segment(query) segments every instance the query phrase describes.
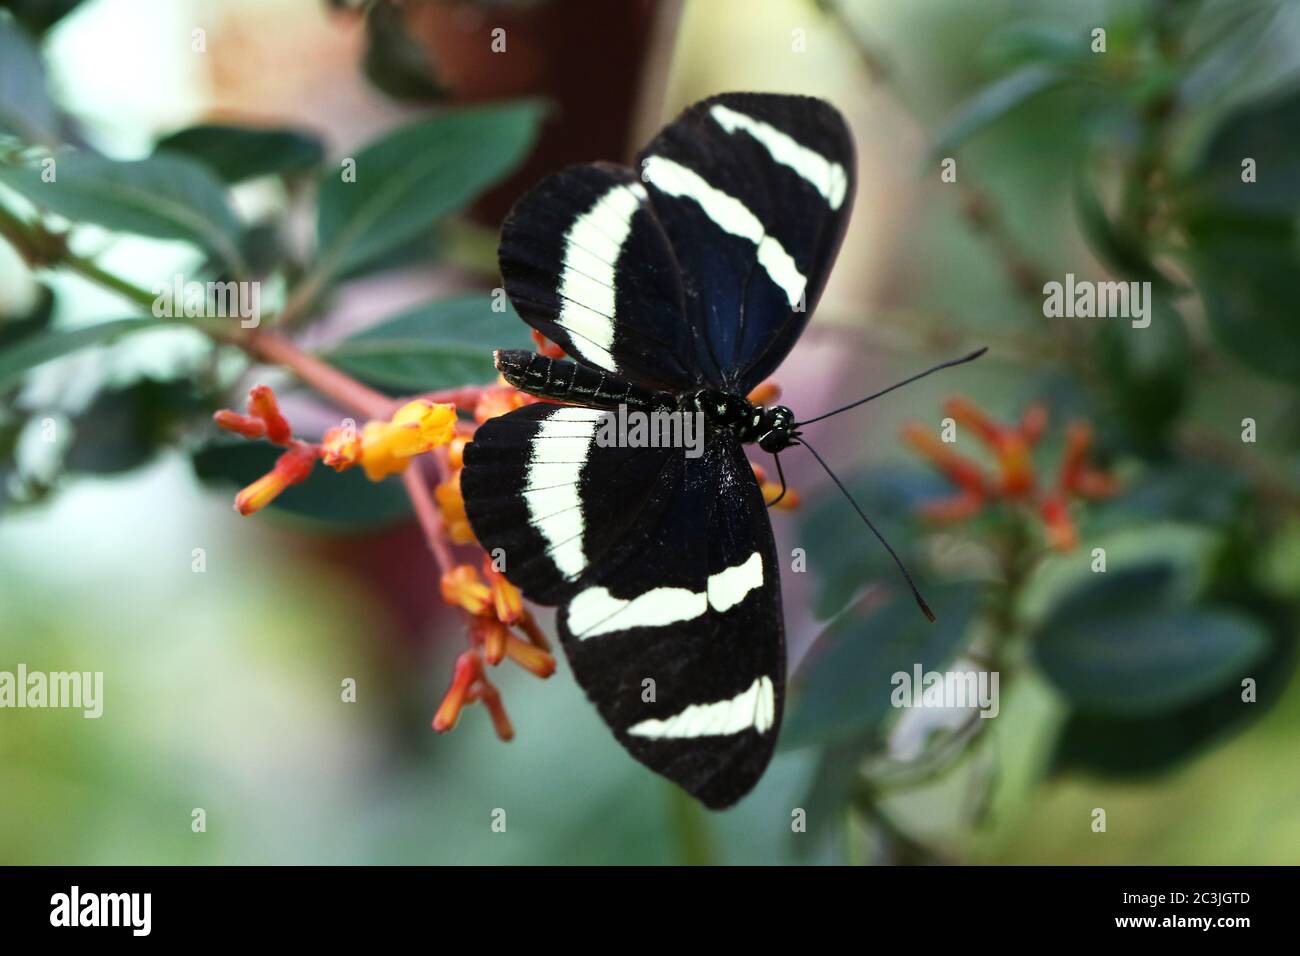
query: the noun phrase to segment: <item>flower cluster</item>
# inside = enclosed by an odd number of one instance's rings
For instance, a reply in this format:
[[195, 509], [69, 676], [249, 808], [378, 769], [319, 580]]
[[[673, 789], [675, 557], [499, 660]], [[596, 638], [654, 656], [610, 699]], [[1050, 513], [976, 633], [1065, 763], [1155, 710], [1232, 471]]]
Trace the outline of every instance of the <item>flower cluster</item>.
[[[445, 732], [454, 728], [464, 704], [481, 700], [489, 711], [498, 735], [503, 741], [513, 738], [513, 730], [497, 690], [487, 677], [486, 666], [496, 666], [508, 657], [538, 677], [547, 678], [554, 672], [556, 665], [549, 643], [529, 611], [523, 605], [520, 593], [497, 569], [490, 558], [484, 555], [482, 577], [472, 564], [459, 564], [443, 574], [441, 581], [442, 596], [447, 603], [462, 608], [469, 617], [470, 647], [458, 657], [451, 685], [431, 723], [436, 731]], [[518, 636], [512, 628], [517, 628], [523, 637]]]
[[971, 429], [993, 457], [997, 470], [990, 476], [976, 461], [959, 454], [921, 423], [908, 423], [902, 430], [903, 440], [949, 478], [957, 490], [953, 496], [924, 504], [920, 510], [923, 517], [936, 522], [949, 523], [972, 517], [994, 501], [1031, 506], [1042, 522], [1047, 543], [1056, 550], [1069, 550], [1077, 545], [1078, 535], [1067, 504], [1071, 498], [1096, 499], [1116, 494], [1119, 485], [1112, 475], [1088, 464], [1088, 455], [1092, 442], [1092, 430], [1086, 422], [1074, 421], [1066, 429], [1064, 450], [1054, 485], [1042, 486], [1035, 471], [1032, 452], [1047, 429], [1048, 415], [1046, 406], [1036, 403], [1025, 410], [1019, 423], [1009, 426], [995, 421], [970, 400], [956, 396], [945, 403], [944, 411], [957, 423]]
[[263, 438], [286, 449], [270, 472], [237, 493], [234, 508], [244, 516], [266, 507], [287, 488], [306, 479], [319, 458], [338, 472], [360, 464], [373, 482], [405, 470], [414, 457], [446, 444], [453, 436], [456, 418], [454, 406], [419, 399], [406, 403], [387, 421], [369, 421], [359, 433], [351, 424], [329, 430], [319, 444], [294, 438], [291, 426], [280, 410], [273, 390], [261, 384], [251, 389], [245, 415], [227, 409], [216, 412], [212, 419], [220, 427], [249, 439]]

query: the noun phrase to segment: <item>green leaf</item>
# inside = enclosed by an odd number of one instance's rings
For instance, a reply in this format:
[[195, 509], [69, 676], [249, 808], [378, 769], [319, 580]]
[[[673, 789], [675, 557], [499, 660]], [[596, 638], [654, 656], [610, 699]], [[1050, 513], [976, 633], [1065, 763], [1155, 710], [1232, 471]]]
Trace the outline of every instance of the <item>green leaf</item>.
[[[305, 481], [288, 489], [268, 507], [264, 513], [302, 519], [331, 531], [362, 531], [404, 520], [410, 513], [409, 501], [399, 478], [390, 478], [380, 482], [370, 482], [359, 467], [339, 474], [319, 464]], [[270, 471], [283, 449], [261, 442], [230, 442], [222, 440], [211, 443], [192, 454], [192, 464], [199, 478], [231, 494]]]
[[873, 593], [838, 616], [821, 634], [791, 682], [780, 746], [790, 748], [878, 735], [892, 711], [893, 675], [901, 671], [910, 674], [918, 663], [924, 671], [935, 670], [949, 662], [960, 649], [976, 612], [978, 589], [974, 584], [945, 584], [927, 594], [937, 619], [933, 624], [922, 615], [909, 592], [900, 589], [881, 604]]
[[73, 438], [63, 462], [67, 471], [101, 474], [119, 474], [148, 463], [160, 448], [175, 438], [180, 422], [204, 408], [189, 381], [161, 381], [147, 378], [124, 387], [108, 389], [99, 393], [89, 407], [75, 417]]
[[396, 5], [376, 4], [370, 7], [367, 16], [368, 43], [363, 62], [363, 72], [374, 86], [394, 99], [419, 102], [437, 101], [446, 97], [448, 90], [436, 77], [428, 51], [407, 31], [404, 12]]
[[1077, 30], [1051, 24], [1016, 21], [1006, 27], [998, 30], [987, 41], [985, 53], [991, 62], [1008, 66], [1035, 63], [1073, 64], [1090, 57], [1088, 37]]
[[128, 318], [72, 329], [62, 329], [27, 338], [0, 352], [0, 392], [17, 383], [29, 369], [85, 347], [105, 344], [123, 335], [148, 329], [162, 327], [162, 323], [153, 318]]
[[372, 385], [402, 395], [491, 381], [496, 377], [491, 352], [497, 348], [527, 348], [531, 344], [524, 324], [512, 310], [494, 312], [490, 296], [476, 294], [422, 304], [366, 329], [336, 345], [322, 356], [333, 364]]
[[331, 171], [321, 182], [318, 219], [319, 269], [327, 278], [363, 266], [414, 239], [440, 219], [462, 208], [488, 187], [505, 177], [521, 163], [532, 147], [542, 113], [539, 103], [525, 101], [453, 111], [400, 129], [361, 150], [355, 157], [356, 182], [345, 181], [338, 171]]
[[75, 222], [94, 223], [108, 229], [153, 237], [189, 241], [219, 256], [237, 272], [245, 272], [238, 248], [240, 226], [229, 206], [222, 185], [202, 166], [180, 156], [156, 155], [143, 160], [124, 162], [84, 153], [57, 158], [54, 182], [44, 182], [41, 169], [0, 165], [0, 183], [17, 190], [34, 204]]
[[[1225, 117], [1208, 139], [1202, 153], [1189, 171], [1185, 185], [1192, 205], [1199, 210], [1208, 209], [1247, 217], [1292, 220], [1300, 204], [1300, 86], [1294, 86], [1261, 100], [1248, 102]], [[1242, 162], [1248, 158], [1256, 162], [1256, 182], [1242, 182]]]
[[1158, 270], [1148, 255], [1140, 238], [1134, 236], [1112, 221], [1088, 174], [1082, 170], [1076, 175], [1073, 195], [1076, 213], [1090, 247], [1100, 260], [1118, 275], [1132, 281], [1151, 281], [1155, 291], [1167, 292], [1172, 286], [1168, 279]]
[[942, 123], [930, 152], [932, 157], [945, 157], [972, 136], [1030, 99], [1071, 79], [1069, 74], [1055, 67], [1039, 64], [1033, 64], [1019, 69], [989, 84], [959, 107], [955, 113]]
[[48, 286], [40, 285], [37, 291], [37, 299], [24, 314], [13, 315], [0, 312], [0, 349], [4, 349], [46, 330], [53, 316], [55, 300], [54, 294]]
[[[1134, 717], [1073, 711], [1060, 730], [1050, 764], [1053, 773], [1080, 771], [1118, 779], [1141, 779], [1165, 772], [1195, 757], [1207, 747], [1259, 719], [1281, 699], [1294, 676], [1296, 655], [1293, 612], [1285, 611], [1277, 615], [1251, 619], [1265, 622], [1270, 640], [1266, 654], [1213, 691], [1165, 714]], [[1248, 676], [1256, 682], [1256, 702], [1244, 702], [1242, 682]]]
[[42, 34], [81, 4], [82, 0], [0, 0], [0, 9], [10, 11], [18, 22], [34, 34]]
[[1156, 564], [1128, 570], [1101, 574], [1062, 599], [1035, 631], [1032, 647], [1036, 662], [1055, 687], [1081, 711], [1131, 717], [1167, 713], [1216, 689], [1266, 652], [1267, 641], [1263, 630], [1246, 616], [1213, 607], [1172, 607], [1169, 599], [1173, 568]]
[[44, 69], [38, 48], [16, 24], [0, 19], [0, 130], [7, 129], [26, 141], [52, 143], [57, 140], [58, 118], [56, 109], [46, 90]]
[[1221, 346], [1255, 371], [1294, 384], [1300, 384], [1300, 348], [1296, 347], [1295, 289], [1300, 288], [1300, 255], [1296, 250], [1297, 234], [1292, 225], [1201, 220], [1189, 225], [1194, 272], [1211, 331]]
[[1113, 420], [1126, 439], [1138, 450], [1154, 457], [1164, 451], [1168, 445], [1167, 436], [1186, 403], [1190, 388], [1189, 336], [1181, 315], [1163, 299], [1153, 295], [1148, 303], [1150, 323], [1146, 328], [1135, 328], [1128, 322], [1106, 321], [1094, 339], [1105, 386], [1105, 393]]
[[155, 146], [155, 154], [181, 155], [202, 164], [226, 184], [235, 184], [259, 177], [272, 175], [285, 176], [306, 172], [319, 166], [324, 156], [323, 144], [315, 136], [298, 130], [278, 128], [259, 128], [214, 124], [202, 124], [179, 130], [159, 140]]

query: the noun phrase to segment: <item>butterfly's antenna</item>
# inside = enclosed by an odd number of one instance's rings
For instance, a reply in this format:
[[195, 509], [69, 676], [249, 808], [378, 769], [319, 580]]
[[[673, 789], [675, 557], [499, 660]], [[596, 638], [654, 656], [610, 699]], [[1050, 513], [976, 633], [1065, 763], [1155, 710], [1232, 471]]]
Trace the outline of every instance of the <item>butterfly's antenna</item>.
[[843, 484], [813, 447], [800, 438], [796, 443], [801, 445], [809, 451], [848, 500], [860, 517], [888, 552], [909, 586], [918, 605], [929, 621], [935, 622], [935, 616], [921, 595], [908, 571], [892, 547], [866, 515]]
[[987, 347], [982, 347], [960, 358], [943, 362], [873, 394], [844, 406], [807, 420], [796, 423], [796, 428], [825, 419], [863, 404], [940, 370], [972, 361], [987, 352]]

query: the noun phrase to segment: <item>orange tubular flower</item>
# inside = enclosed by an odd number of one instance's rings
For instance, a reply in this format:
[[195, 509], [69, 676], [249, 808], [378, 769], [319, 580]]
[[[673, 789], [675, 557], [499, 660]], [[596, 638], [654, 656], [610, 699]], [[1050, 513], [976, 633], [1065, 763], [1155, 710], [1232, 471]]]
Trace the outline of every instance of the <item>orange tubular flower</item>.
[[362, 447], [360, 438], [354, 426], [330, 428], [324, 435], [321, 442], [322, 458], [325, 464], [340, 473], [361, 461]]
[[434, 496], [442, 514], [449, 538], [455, 544], [469, 544], [477, 542], [468, 519], [460, 487], [460, 478], [461, 472], [458, 468], [449, 479], [436, 486]]
[[539, 353], [550, 358], [557, 359], [563, 359], [567, 356], [561, 347], [547, 338], [540, 332], [534, 329], [531, 333], [532, 338]]
[[280, 410], [275, 396], [270, 386], [260, 385], [250, 389], [248, 408], [249, 414], [264, 421], [267, 439], [273, 443], [283, 445], [288, 443], [292, 436], [292, 429]]
[[472, 565], [459, 565], [444, 574], [441, 580], [441, 592], [445, 602], [454, 606], [459, 606], [471, 615], [480, 616], [486, 614], [492, 606], [493, 592], [480, 578]]
[[420, 399], [405, 404], [388, 422], [373, 421], [366, 424], [361, 437], [361, 463], [368, 478], [373, 481], [404, 471], [412, 458], [449, 442], [454, 434], [456, 416], [454, 406]]
[[244, 488], [235, 496], [234, 507], [242, 515], [246, 516], [268, 505], [287, 488], [306, 479], [310, 473], [318, 456], [318, 448], [302, 442], [294, 442], [289, 449], [280, 456], [271, 472]]
[[493, 561], [489, 556], [485, 556], [483, 568], [484, 576], [489, 584], [495, 613], [498, 620], [504, 624], [515, 625], [522, 621], [524, 613], [521, 593], [499, 572], [495, 569]]
[[997, 476], [989, 479], [977, 463], [953, 451], [928, 428], [913, 422], [902, 429], [902, 438], [948, 477], [959, 491], [951, 497], [922, 504], [918, 510], [928, 520], [947, 523], [963, 520], [979, 513], [986, 504], [998, 500], [1032, 505], [1043, 525], [1046, 542], [1056, 550], [1069, 550], [1078, 544], [1078, 534], [1070, 514], [1069, 497], [1094, 498], [1115, 494], [1119, 487], [1113, 476], [1089, 466], [1087, 457], [1091, 444], [1091, 429], [1084, 421], [1069, 425], [1057, 485], [1040, 493], [1030, 451], [1044, 435], [1048, 420], [1047, 408], [1039, 402], [1026, 408], [1017, 426], [1007, 426], [995, 421], [971, 401], [956, 396], [943, 404], [947, 415], [971, 429], [992, 454], [997, 466]]

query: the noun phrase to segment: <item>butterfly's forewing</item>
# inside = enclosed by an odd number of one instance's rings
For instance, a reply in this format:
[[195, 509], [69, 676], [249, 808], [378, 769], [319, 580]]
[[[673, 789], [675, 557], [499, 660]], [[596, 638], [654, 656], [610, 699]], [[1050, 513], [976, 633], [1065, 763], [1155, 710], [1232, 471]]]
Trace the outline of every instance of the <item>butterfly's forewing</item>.
[[[668, 501], [655, 520], [635, 521], [618, 547], [592, 568], [557, 616], [559, 631], [575, 675], [620, 742], [638, 760], [677, 783], [711, 808], [728, 807], [751, 789], [768, 765], [778, 732], [783, 702], [785, 661], [779, 582], [772, 532], [758, 486], [740, 446], [727, 436], [710, 443], [703, 458], [676, 457], [661, 475], [656, 493]], [[610, 448], [600, 454], [626, 455], [629, 449]]]
[[610, 164], [575, 166], [545, 179], [515, 205], [503, 226], [498, 259], [508, 295], [522, 318], [557, 344], [576, 361], [646, 387], [663, 390], [686, 390], [706, 382], [696, 357], [699, 344], [686, 318], [680, 267], [648, 202], [646, 190], [631, 170]]
[[839, 112], [821, 100], [799, 96], [731, 92], [696, 103], [662, 131], [640, 156], [643, 180], [655, 212], [682, 267], [690, 322], [704, 332], [712, 359], [729, 389], [743, 395], [774, 371], [797, 340], [824, 287], [848, 223], [855, 189], [854, 152], [850, 134]]

